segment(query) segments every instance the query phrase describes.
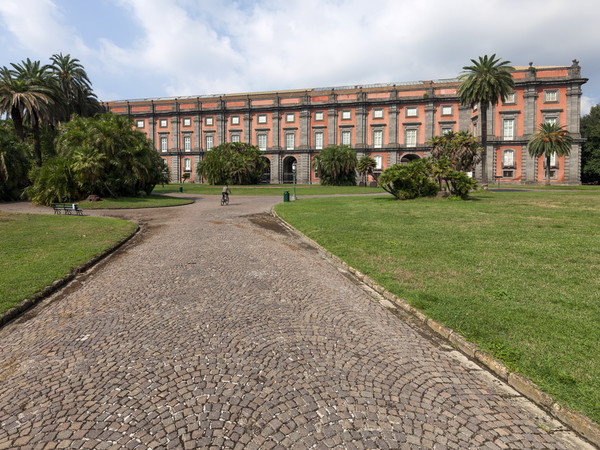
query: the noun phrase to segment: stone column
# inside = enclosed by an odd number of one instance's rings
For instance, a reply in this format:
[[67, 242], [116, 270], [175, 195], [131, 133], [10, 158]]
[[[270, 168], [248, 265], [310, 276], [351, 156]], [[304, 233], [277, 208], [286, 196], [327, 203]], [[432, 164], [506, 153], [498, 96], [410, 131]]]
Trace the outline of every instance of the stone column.
[[310, 111], [306, 109], [301, 111], [300, 110], [299, 119], [300, 124], [299, 129], [299, 149], [306, 149], [310, 148], [310, 143], [311, 141], [310, 136], [311, 132], [310, 123]]
[[397, 104], [389, 105], [388, 115], [389, 113], [389, 119], [388, 121], [389, 125], [388, 146], [394, 148], [398, 148], [398, 114], [399, 108]]
[[436, 110], [435, 106], [433, 102], [427, 102], [425, 108], [425, 120], [424, 124], [425, 138], [425, 143], [434, 136], [435, 130], [435, 114]]

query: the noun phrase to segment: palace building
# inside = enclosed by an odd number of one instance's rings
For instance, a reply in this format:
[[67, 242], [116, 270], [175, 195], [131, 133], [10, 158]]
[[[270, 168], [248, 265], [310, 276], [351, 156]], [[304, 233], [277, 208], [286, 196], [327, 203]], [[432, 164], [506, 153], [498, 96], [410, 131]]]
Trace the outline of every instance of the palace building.
[[[461, 105], [457, 96], [458, 81], [454, 79], [322, 88], [270, 92], [112, 101], [103, 103], [104, 110], [133, 117], [135, 128], [144, 132], [155, 143], [156, 149], [168, 163], [172, 182], [180, 182], [187, 172], [191, 181], [201, 182], [196, 172], [196, 165], [211, 148], [224, 142], [247, 142], [257, 146], [269, 161], [269, 172], [265, 174], [265, 182], [276, 184], [292, 182], [292, 165], [296, 163], [298, 184], [319, 184], [319, 174], [312, 169], [312, 158], [329, 145], [347, 145], [356, 150], [358, 157], [369, 155], [377, 161], [376, 175], [391, 165], [429, 156], [428, 140], [449, 131], [469, 131], [478, 137], [482, 132], [477, 108]], [[545, 160], [530, 158], [527, 149], [528, 137], [535, 133], [540, 123], [552, 121], [565, 126], [575, 140], [569, 156], [551, 158], [551, 182], [559, 184], [580, 184], [581, 160], [580, 109], [582, 86], [587, 80], [581, 76], [579, 63], [574, 60], [571, 66], [533, 67], [514, 67], [515, 90], [511, 95], [488, 110], [487, 180], [491, 183], [522, 184], [541, 183], [545, 181]], [[483, 168], [480, 163], [473, 175], [481, 181]]]

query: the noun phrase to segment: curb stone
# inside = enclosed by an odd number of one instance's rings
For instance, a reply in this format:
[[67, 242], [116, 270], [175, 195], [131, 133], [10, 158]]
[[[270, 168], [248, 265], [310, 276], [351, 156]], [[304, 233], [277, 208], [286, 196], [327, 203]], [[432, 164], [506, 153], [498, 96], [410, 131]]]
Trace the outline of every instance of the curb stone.
[[294, 228], [279, 216], [272, 207], [271, 213], [278, 220], [290, 231], [303, 237], [331, 260], [343, 267], [357, 279], [409, 314], [428, 325], [431, 330], [440, 337], [449, 341], [463, 353], [473, 359], [503, 380], [519, 393], [537, 405], [598, 448], [600, 448], [600, 428], [586, 416], [557, 403], [550, 395], [542, 391], [538, 386], [518, 373], [512, 372], [501, 362], [482, 350], [475, 344], [466, 340], [463, 336], [447, 327], [430, 318], [364, 274], [350, 266], [339, 257], [333, 254], [315, 241]]
[[140, 229], [139, 223], [135, 231], [108, 249], [97, 255], [90, 260], [74, 268], [66, 275], [62, 278], [53, 282], [34, 295], [22, 301], [16, 306], [10, 309], [3, 314], [0, 314], [0, 327], [2, 327], [11, 321], [17, 318], [22, 314], [72, 281], [77, 275], [85, 272], [92, 267], [111, 254], [139, 233]]

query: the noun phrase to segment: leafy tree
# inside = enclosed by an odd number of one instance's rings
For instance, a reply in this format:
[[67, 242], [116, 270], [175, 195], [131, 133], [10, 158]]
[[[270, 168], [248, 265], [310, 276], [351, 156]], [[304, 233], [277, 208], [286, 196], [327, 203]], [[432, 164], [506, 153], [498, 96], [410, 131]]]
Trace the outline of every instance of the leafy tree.
[[18, 199], [22, 190], [28, 182], [27, 173], [29, 169], [29, 158], [27, 145], [19, 140], [11, 126], [5, 121], [0, 124], [0, 201], [9, 201]]
[[322, 150], [320, 154], [315, 156], [313, 160], [313, 168], [321, 172], [321, 185], [350, 186], [356, 184], [356, 173], [357, 161], [356, 152], [348, 146], [343, 145], [341, 146], [329, 146]]
[[545, 157], [546, 175], [546, 185], [550, 185], [550, 166], [551, 156], [554, 154], [561, 156], [569, 155], [571, 150], [573, 139], [563, 126], [553, 123], [548, 122], [546, 123], [541, 123], [536, 134], [530, 136], [528, 144], [528, 149], [530, 156], [538, 158]]
[[464, 171], [458, 170], [454, 170], [454, 165], [452, 161], [447, 158], [440, 158], [442, 159], [435, 160], [431, 169], [431, 177], [436, 180], [440, 189], [444, 188], [449, 193], [451, 197], [458, 197], [464, 200], [468, 198], [468, 195], [472, 189], [476, 189], [477, 185], [476, 181], [467, 175]]
[[424, 158], [411, 161], [407, 164], [396, 164], [391, 166], [384, 170], [379, 179], [378, 183], [380, 187], [400, 200], [411, 199], [424, 196], [435, 196], [439, 190], [438, 186], [431, 178], [433, 164], [429, 158]]
[[583, 144], [582, 151], [582, 182], [587, 183], [600, 183], [600, 104], [591, 108], [590, 112], [581, 119], [581, 133], [588, 140]]
[[259, 148], [248, 143], [233, 142], [235, 143], [223, 143], [211, 149], [197, 166], [197, 173], [201, 176], [207, 179], [210, 184], [255, 184], [259, 183], [265, 171], [268, 167], [268, 163]]
[[436, 136], [430, 139], [429, 143], [432, 147], [431, 153], [434, 160], [447, 159], [451, 162], [454, 170], [468, 172], [473, 171], [474, 167], [481, 161], [482, 153], [482, 149], [477, 140], [470, 132], [465, 131], [461, 131], [457, 133], [449, 132], [441, 136]]
[[471, 58], [472, 66], [463, 66], [463, 72], [459, 77], [461, 83], [458, 89], [458, 95], [462, 104], [473, 107], [478, 104], [481, 117], [481, 145], [483, 149], [482, 160], [483, 171], [482, 178], [483, 183], [487, 183], [487, 110], [490, 105], [497, 105], [500, 99], [503, 99], [514, 90], [514, 80], [511, 74], [512, 68], [509, 61], [502, 61], [493, 54], [490, 58], [487, 54], [477, 60]]
[[366, 186], [369, 174], [372, 176], [376, 167], [376, 160], [366, 154], [365, 156], [361, 157], [357, 164], [356, 171], [361, 175]]

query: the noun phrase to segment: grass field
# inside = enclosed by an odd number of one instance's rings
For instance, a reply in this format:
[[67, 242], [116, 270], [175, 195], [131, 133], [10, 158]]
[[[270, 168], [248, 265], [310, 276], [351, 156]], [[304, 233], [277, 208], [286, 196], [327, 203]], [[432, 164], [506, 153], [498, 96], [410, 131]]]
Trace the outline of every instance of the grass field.
[[284, 219], [353, 266], [435, 319], [454, 329], [500, 359], [512, 370], [526, 375], [556, 399], [600, 422], [600, 190], [540, 190], [532, 192], [477, 192], [470, 201], [424, 199], [400, 202], [388, 196], [350, 197], [309, 199], [277, 205], [277, 211]]
[[15, 306], [21, 301], [40, 291], [54, 281], [63, 277], [76, 267], [90, 260], [127, 236], [136, 229], [137, 224], [115, 219], [87, 217], [75, 217], [59, 215], [41, 215], [13, 214], [0, 212], [0, 287], [0, 314]]
[[101, 200], [97, 202], [88, 202], [86, 201], [78, 203], [79, 207], [85, 211], [87, 209], [118, 209], [141, 208], [176, 206], [193, 203], [192, 199], [178, 198], [161, 195], [151, 195], [146, 197], [123, 197], [115, 199], [107, 198]]
[[[340, 187], [313, 185], [296, 185], [296, 196], [323, 195], [336, 195], [363, 194], [384, 193], [382, 189], [376, 188], [352, 186], [344, 186]], [[229, 186], [233, 195], [264, 195], [283, 196], [283, 192], [287, 190], [291, 196], [293, 189], [293, 184], [272, 185]], [[170, 184], [162, 186], [156, 186], [153, 193], [157, 194], [166, 193], [178, 193], [181, 186], [184, 193], [203, 194], [208, 195], [221, 193], [222, 186], [214, 186], [206, 184], [192, 183], [184, 184]]]

